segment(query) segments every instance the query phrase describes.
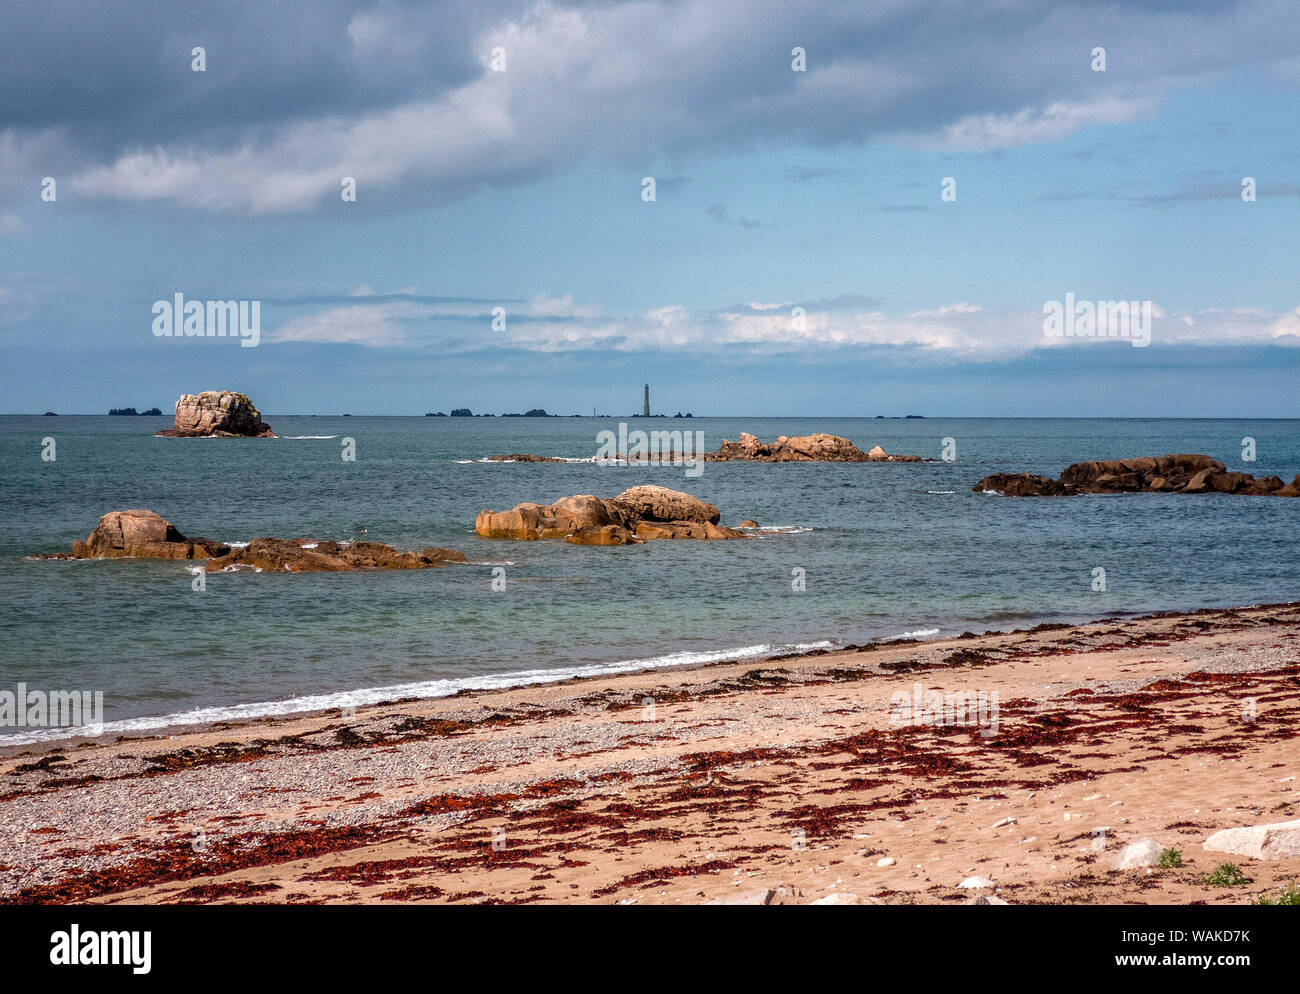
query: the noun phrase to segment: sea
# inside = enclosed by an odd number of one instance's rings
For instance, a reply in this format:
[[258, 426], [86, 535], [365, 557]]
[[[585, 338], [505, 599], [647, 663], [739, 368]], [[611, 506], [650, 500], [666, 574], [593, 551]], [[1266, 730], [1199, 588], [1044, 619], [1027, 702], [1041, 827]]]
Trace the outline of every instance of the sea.
[[[618, 432], [619, 419], [267, 416], [276, 439], [174, 439], [153, 437], [170, 416], [0, 416], [0, 606], [0, 691], [102, 693], [102, 735], [363, 704], [612, 673], [730, 660], [902, 637], [922, 639], [1163, 611], [1300, 600], [1300, 499], [1140, 494], [1048, 499], [1006, 498], [971, 489], [993, 471], [1026, 471], [1053, 476], [1075, 461], [1183, 452], [1208, 453], [1234, 469], [1291, 480], [1300, 470], [1300, 420], [758, 418], [626, 419], [628, 429], [701, 432], [706, 450], [747, 430], [763, 440], [822, 431], [934, 460], [920, 463], [707, 463], [697, 477], [682, 467], [596, 463], [601, 431]], [[380, 541], [402, 548], [449, 546], [464, 551], [471, 565], [430, 570], [315, 574], [217, 573], [196, 589], [192, 563], [138, 560], [42, 561], [35, 554], [68, 551], [108, 510], [153, 509], [185, 533], [237, 544], [259, 536]], [[717, 505], [727, 526], [752, 518], [761, 529], [743, 542], [660, 541], [615, 548], [481, 539], [472, 530], [477, 512], [580, 494], [610, 497], [640, 483], [681, 489]], [[0, 747], [67, 737], [71, 728], [3, 726]], [[515, 452], [562, 457], [562, 463], [487, 463], [486, 456]]]

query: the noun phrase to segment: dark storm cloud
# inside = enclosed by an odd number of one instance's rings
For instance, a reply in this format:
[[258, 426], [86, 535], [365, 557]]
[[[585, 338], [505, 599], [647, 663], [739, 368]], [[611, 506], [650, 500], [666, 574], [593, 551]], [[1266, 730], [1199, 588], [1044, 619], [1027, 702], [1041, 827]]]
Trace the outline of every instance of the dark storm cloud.
[[[251, 0], [187, 7], [157, 0], [53, 0], [9, 15], [0, 60], [0, 173], [27, 181], [57, 160], [80, 195], [174, 203], [209, 210], [255, 213], [309, 209], [338, 194], [340, 176], [355, 176], [370, 196], [406, 195], [413, 202], [460, 197], [485, 185], [525, 184], [593, 158], [640, 166], [660, 154], [675, 156], [795, 142], [829, 146], [884, 139], [946, 150], [990, 153], [1018, 145], [1058, 140], [1091, 125], [1121, 122], [1153, 114], [1166, 93], [1233, 70], [1274, 70], [1281, 78], [1300, 52], [1300, 23], [1283, 0], [1244, 0], [1235, 4], [1047, 2], [752, 0], [690, 0], [578, 4], [453, 0], [444, 3]], [[1098, 45], [1107, 50], [1107, 72], [1090, 71], [1090, 52]], [[507, 54], [506, 72], [492, 72], [489, 53], [499, 44]], [[207, 72], [190, 71], [190, 49], [206, 48]], [[804, 49], [806, 72], [791, 69], [795, 48]], [[791, 176], [793, 182], [817, 178], [816, 170]]]

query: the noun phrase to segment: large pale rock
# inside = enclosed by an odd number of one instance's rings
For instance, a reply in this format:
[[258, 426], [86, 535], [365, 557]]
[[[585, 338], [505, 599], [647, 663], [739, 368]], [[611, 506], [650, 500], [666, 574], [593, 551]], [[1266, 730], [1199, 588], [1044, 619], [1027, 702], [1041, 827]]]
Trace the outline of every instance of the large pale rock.
[[476, 517], [475, 531], [480, 537], [531, 541], [560, 538], [577, 545], [626, 545], [654, 539], [682, 539], [721, 540], [747, 537], [745, 532], [719, 525], [720, 512], [716, 507], [691, 495], [659, 486], [646, 485], [630, 488], [614, 498], [602, 501], [590, 495], [567, 497], [548, 505], [521, 503], [509, 511], [482, 510]]
[[1132, 842], [1119, 852], [1112, 864], [1112, 870], [1124, 870], [1147, 867], [1156, 865], [1164, 848], [1160, 842], [1149, 837]]
[[721, 517], [717, 507], [686, 493], [655, 485], [644, 485], [630, 488], [612, 499], [611, 503], [628, 510], [640, 520], [667, 522], [682, 521], [717, 524]]
[[176, 437], [275, 437], [270, 427], [261, 420], [261, 414], [246, 395], [232, 391], [206, 391], [196, 395], [183, 394], [177, 401], [173, 428], [154, 433], [159, 436]]
[[[742, 452], [749, 453], [751, 456], [759, 452], [762, 448], [762, 444], [756, 436], [746, 432], [740, 434], [738, 444]], [[784, 435], [781, 440], [785, 441]]]
[[1228, 853], [1263, 860], [1275, 860], [1300, 857], [1300, 820], [1223, 830], [1211, 836], [1202, 846], [1208, 851]]
[[211, 555], [221, 555], [228, 551], [228, 547], [204, 538], [187, 539], [173, 524], [152, 511], [144, 510], [112, 511], [102, 517], [96, 527], [84, 542], [74, 542], [71, 558], [104, 558], [139, 557], [178, 560], [184, 559], [205, 558]]
[[482, 537], [533, 540], [565, 537], [576, 532], [601, 529], [607, 526], [621, 524], [620, 520], [611, 514], [605, 502], [591, 495], [578, 495], [564, 498], [550, 505], [542, 505], [526, 502], [518, 505], [510, 511], [499, 512], [483, 510], [476, 517], [475, 532]]

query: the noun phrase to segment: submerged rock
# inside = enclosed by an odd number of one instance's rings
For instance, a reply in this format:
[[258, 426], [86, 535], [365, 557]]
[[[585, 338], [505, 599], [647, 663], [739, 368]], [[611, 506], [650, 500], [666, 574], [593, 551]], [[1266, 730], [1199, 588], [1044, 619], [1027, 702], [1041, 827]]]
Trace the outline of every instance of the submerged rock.
[[1158, 493], [1204, 493], [1211, 492], [1266, 496], [1300, 496], [1300, 475], [1290, 484], [1285, 484], [1279, 477], [1257, 478], [1245, 472], [1227, 472], [1224, 464], [1205, 454], [1168, 454], [1163, 456], [1075, 463], [1066, 468], [1057, 480], [1027, 473], [1017, 474], [999, 473], [985, 477], [974, 485], [973, 491], [993, 491], [1006, 496], [1064, 496], [1089, 493], [1153, 492]]
[[480, 537], [522, 540], [563, 539], [578, 545], [627, 545], [647, 540], [680, 538], [716, 540], [746, 537], [744, 532], [719, 526], [720, 512], [716, 507], [691, 495], [659, 486], [646, 485], [630, 488], [612, 499], [602, 500], [591, 495], [578, 495], [564, 498], [549, 505], [522, 503], [508, 511], [481, 510], [476, 519], [475, 530]]
[[177, 401], [173, 428], [154, 433], [159, 437], [275, 437], [270, 427], [261, 420], [261, 414], [246, 395], [231, 391], [206, 391], [196, 395], [183, 394]]
[[771, 462], [806, 461], [853, 462], [916, 462], [927, 461], [916, 455], [891, 455], [878, 445], [867, 452], [862, 451], [846, 438], [825, 433], [816, 433], [804, 436], [780, 436], [774, 443], [764, 444], [753, 434], [741, 433], [737, 442], [724, 439], [717, 452], [704, 454], [705, 461], [724, 461], [737, 460]]

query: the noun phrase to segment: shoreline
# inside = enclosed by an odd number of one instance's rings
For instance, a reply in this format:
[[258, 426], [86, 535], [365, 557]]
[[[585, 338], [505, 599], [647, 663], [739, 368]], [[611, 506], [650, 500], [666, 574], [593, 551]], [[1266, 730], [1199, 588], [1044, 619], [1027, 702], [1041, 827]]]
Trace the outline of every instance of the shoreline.
[[[80, 734], [70, 729], [38, 729], [36, 739], [11, 743], [0, 733], [0, 759], [35, 756], [49, 752], [90, 747], [112, 741], [169, 738], [174, 735], [287, 719], [319, 717], [335, 712], [465, 697], [531, 687], [564, 686], [612, 676], [646, 674], [664, 671], [682, 672], [741, 663], [758, 663], [857, 650], [861, 644], [883, 647], [913, 644], [927, 645], [968, 638], [1025, 634], [1051, 626], [1077, 627], [1212, 612], [1300, 606], [1300, 601], [1198, 608], [1159, 612], [1108, 615], [1100, 618], [1081, 616], [1082, 620], [1058, 620], [1059, 614], [1036, 621], [1037, 616], [1027, 616], [1030, 628], [990, 629], [939, 638], [930, 637], [927, 628], [857, 644], [841, 642], [831, 636], [808, 643], [761, 644], [769, 651], [747, 655], [743, 653], [761, 646], [746, 646], [715, 650], [682, 649], [654, 657], [554, 667], [550, 669], [520, 670], [462, 678], [450, 677], [410, 683], [354, 688], [266, 701], [252, 701], [227, 705], [204, 705], [178, 712], [140, 715], [104, 722], [104, 731], [97, 735]], [[411, 693], [425, 686], [483, 681], [487, 686], [465, 686], [443, 693]], [[715, 656], [719, 658], [681, 662], [662, 662], [680, 656]], [[298, 702], [313, 702], [329, 698], [330, 703], [295, 706]], [[194, 717], [212, 711], [212, 717]], [[509, 681], [491, 685], [494, 680]]]
[[[467, 903], [967, 903], [977, 894], [1017, 903], [1242, 903], [1300, 878], [1300, 857], [1264, 861], [1205, 852], [1201, 845], [1214, 831], [1295, 819], [1300, 707], [1300, 602], [1233, 609], [1210, 608], [917, 642], [875, 643], [790, 656], [626, 673], [317, 713], [241, 722], [0, 759], [0, 903], [412, 902]], [[897, 721], [899, 707], [920, 688], [971, 693], [993, 703], [992, 722]], [[1111, 870], [1112, 859], [1130, 842], [1149, 837], [1183, 853], [1182, 869]], [[1251, 881], [1239, 887], [1208, 888], [1200, 875], [1226, 859], [1242, 865]], [[987, 888], [957, 887], [972, 875], [989, 880]]]

